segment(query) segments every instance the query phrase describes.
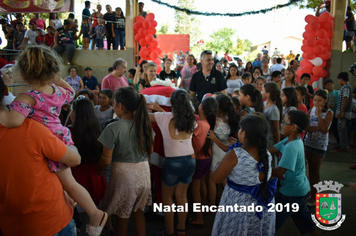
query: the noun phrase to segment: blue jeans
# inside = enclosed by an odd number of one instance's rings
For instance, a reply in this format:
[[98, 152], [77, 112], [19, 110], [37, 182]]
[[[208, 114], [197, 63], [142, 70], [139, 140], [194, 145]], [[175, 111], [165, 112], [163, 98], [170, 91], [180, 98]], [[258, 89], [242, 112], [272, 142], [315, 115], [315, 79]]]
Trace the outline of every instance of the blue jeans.
[[117, 50], [119, 45], [120, 45], [120, 50], [124, 50], [125, 42], [125, 30], [117, 29], [114, 30], [115, 34], [115, 43], [114, 50]]
[[315, 224], [312, 220], [310, 211], [307, 206], [308, 196], [309, 198], [309, 193], [304, 196], [297, 197], [293, 197], [284, 195], [278, 191], [275, 196], [275, 203], [281, 203], [284, 205], [289, 204], [290, 206], [294, 203], [297, 203], [299, 206], [299, 211], [297, 212], [287, 211], [287, 208], [283, 208], [283, 212], [276, 212], [276, 233], [287, 219], [291, 216], [295, 224], [301, 233], [303, 235], [311, 232], [315, 230], [316, 228]]
[[338, 119], [338, 126], [339, 140], [340, 144], [339, 142], [340, 147], [347, 149], [349, 148], [348, 137], [347, 130], [348, 132], [347, 125], [347, 121], [348, 121], [345, 117], [341, 117], [343, 118]]
[[66, 227], [61, 230], [61, 231], [54, 235], [55, 236], [75, 236], [77, 235], [76, 230], [76, 226], [73, 219], [72, 219]]

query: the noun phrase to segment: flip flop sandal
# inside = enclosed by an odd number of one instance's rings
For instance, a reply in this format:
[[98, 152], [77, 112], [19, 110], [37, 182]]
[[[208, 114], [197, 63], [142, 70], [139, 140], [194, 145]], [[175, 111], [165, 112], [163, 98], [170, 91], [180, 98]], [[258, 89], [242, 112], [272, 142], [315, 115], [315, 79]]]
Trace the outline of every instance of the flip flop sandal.
[[108, 218], [108, 214], [105, 212], [103, 212], [103, 216], [100, 222], [99, 226], [94, 226], [87, 224], [86, 227], [86, 232], [87, 232], [89, 236], [100, 236], [101, 233], [106, 223]]

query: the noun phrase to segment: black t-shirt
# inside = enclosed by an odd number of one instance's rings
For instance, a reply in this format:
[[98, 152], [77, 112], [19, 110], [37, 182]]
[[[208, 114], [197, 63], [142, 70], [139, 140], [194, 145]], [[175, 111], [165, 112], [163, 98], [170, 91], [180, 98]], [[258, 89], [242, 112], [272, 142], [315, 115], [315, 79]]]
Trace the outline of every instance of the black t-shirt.
[[173, 80], [171, 79], [177, 78], [176, 72], [172, 70], [171, 70], [170, 74], [168, 74], [164, 71], [166, 70], [162, 70], [159, 75], [159, 78], [162, 80], [168, 79]]
[[106, 29], [108, 33], [112, 33], [112, 23], [110, 23], [115, 21], [115, 16], [116, 16], [115, 12], [111, 12], [113, 13], [105, 13], [103, 17], [103, 18], [105, 21], [109, 21], [111, 22], [107, 22], [105, 23]]
[[212, 93], [225, 90], [227, 87], [226, 82], [221, 72], [216, 70], [213, 68], [210, 74], [211, 75], [209, 75], [205, 77], [201, 70], [195, 73], [192, 77], [192, 79], [190, 85], [189, 90], [195, 92], [198, 100], [200, 102], [205, 94], [208, 93]]
[[[310, 107], [310, 98], [307, 96], [305, 96], [305, 97], [302, 102], [303, 102], [303, 103], [307, 108], [309, 111]], [[312, 86], [311, 85], [307, 85], [307, 89], [309, 93], [313, 95], [314, 91]]]
[[115, 16], [114, 30], [115, 29], [125, 30], [125, 17], [117, 17]]

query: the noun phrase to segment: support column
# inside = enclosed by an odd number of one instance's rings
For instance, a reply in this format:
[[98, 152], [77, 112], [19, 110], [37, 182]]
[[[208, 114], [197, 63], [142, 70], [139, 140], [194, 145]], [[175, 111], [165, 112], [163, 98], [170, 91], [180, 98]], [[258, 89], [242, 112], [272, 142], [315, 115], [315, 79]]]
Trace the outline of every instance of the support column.
[[134, 41], [134, 32], [133, 28], [134, 20], [137, 14], [138, 10], [138, 4], [137, 0], [126, 0], [126, 11], [125, 18], [126, 24], [125, 29], [125, 33], [126, 49], [128, 49], [132, 50], [132, 61], [128, 61], [128, 63], [133, 65], [129, 67], [132, 68], [135, 64], [135, 56], [137, 49], [137, 45]]
[[332, 56], [330, 62], [330, 70], [329, 68], [330, 75], [330, 79], [334, 79], [335, 87], [338, 88], [339, 86], [337, 82], [337, 77], [338, 73], [342, 71], [343, 55], [342, 51], [343, 45], [344, 23], [347, 4], [347, 0], [332, 0], [331, 7], [331, 14], [334, 19], [334, 28], [332, 42]]

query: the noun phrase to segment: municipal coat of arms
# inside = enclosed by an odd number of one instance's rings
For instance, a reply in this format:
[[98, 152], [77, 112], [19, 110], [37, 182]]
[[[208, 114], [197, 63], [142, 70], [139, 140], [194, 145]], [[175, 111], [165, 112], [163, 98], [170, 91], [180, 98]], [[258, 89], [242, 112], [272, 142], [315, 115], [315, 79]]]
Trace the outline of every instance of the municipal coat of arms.
[[[330, 231], [339, 228], [344, 221], [347, 215], [342, 215], [341, 201], [341, 197], [340, 190], [343, 186], [343, 185], [335, 181], [322, 181], [317, 184], [312, 185], [317, 189], [316, 200], [316, 215], [312, 214], [312, 218], [315, 223], [317, 227], [321, 228], [321, 229]], [[329, 193], [330, 190], [334, 193]]]

